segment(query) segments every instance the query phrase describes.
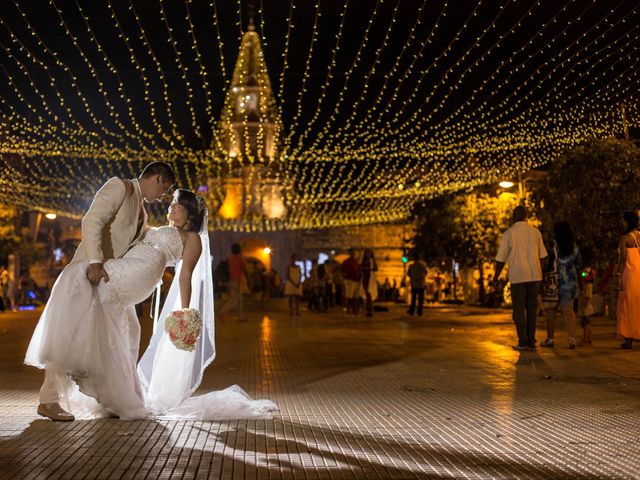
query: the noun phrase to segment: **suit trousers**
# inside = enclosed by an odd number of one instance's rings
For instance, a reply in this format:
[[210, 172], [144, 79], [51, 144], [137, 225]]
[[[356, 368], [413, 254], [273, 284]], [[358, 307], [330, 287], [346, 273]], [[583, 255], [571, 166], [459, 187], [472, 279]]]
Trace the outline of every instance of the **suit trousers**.
[[64, 391], [65, 388], [71, 380], [67, 374], [60, 370], [55, 368], [48, 364], [45, 364], [45, 378], [39, 394], [39, 401], [41, 404], [58, 403], [61, 399], [59, 395], [59, 391]]
[[521, 346], [531, 347], [535, 346], [535, 338], [537, 315], [537, 297], [540, 281], [534, 281], [532, 282], [526, 282], [511, 284], [511, 292], [513, 311], [513, 320], [515, 324], [518, 337], [518, 345]]

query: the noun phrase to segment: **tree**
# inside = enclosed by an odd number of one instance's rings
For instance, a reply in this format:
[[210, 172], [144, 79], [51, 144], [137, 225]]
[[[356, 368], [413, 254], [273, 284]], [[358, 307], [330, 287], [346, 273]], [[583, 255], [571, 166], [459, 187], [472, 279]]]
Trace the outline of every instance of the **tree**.
[[20, 256], [24, 265], [28, 265], [32, 262], [40, 260], [47, 254], [42, 249], [37, 247], [35, 243], [28, 237], [28, 229], [21, 229], [19, 224], [20, 214], [16, 208], [6, 205], [0, 204], [0, 264], [6, 264], [9, 255], [14, 254]]
[[17, 225], [17, 213], [16, 209], [0, 203], [0, 263], [6, 264], [8, 256], [13, 253], [15, 253], [16, 247], [19, 241]]
[[626, 210], [637, 210], [640, 204], [640, 194], [638, 190], [640, 183], [640, 150], [633, 142], [611, 138], [591, 142], [575, 149], [557, 158], [552, 164], [545, 183], [536, 195], [539, 206], [539, 216], [543, 222], [543, 231], [550, 232], [555, 221], [564, 220], [569, 222], [575, 234], [578, 245], [582, 251], [596, 263], [608, 263], [614, 260], [618, 238], [621, 233], [621, 215]]
[[478, 191], [466, 194], [453, 194], [428, 201], [417, 208], [418, 228], [414, 242], [416, 251], [422, 253], [430, 264], [445, 260], [452, 260], [464, 267], [478, 268], [480, 272], [479, 292], [481, 302], [484, 298], [483, 263], [493, 261], [503, 232], [509, 227], [512, 210], [517, 204], [516, 196], [506, 196], [499, 197]]

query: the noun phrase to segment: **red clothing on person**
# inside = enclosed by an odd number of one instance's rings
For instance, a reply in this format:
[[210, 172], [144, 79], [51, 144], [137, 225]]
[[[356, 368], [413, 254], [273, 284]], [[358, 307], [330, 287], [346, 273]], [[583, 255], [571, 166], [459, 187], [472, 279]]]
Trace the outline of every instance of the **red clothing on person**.
[[343, 279], [348, 280], [359, 282], [361, 278], [361, 270], [360, 265], [357, 259], [350, 257], [343, 262], [341, 266], [343, 274]]
[[231, 280], [241, 280], [244, 274], [245, 270], [245, 262], [241, 255], [232, 254], [228, 258], [227, 263], [228, 261], [229, 276]]

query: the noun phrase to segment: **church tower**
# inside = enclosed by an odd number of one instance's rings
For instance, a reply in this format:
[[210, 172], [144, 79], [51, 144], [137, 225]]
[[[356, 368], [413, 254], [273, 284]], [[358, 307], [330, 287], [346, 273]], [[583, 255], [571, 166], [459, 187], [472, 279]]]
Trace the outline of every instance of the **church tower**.
[[281, 219], [286, 213], [283, 197], [283, 186], [278, 175], [279, 167], [279, 152], [282, 124], [269, 78], [260, 38], [251, 18], [247, 30], [242, 37], [239, 53], [212, 147], [216, 157], [224, 165], [214, 177], [209, 178], [210, 209], [223, 219], [254, 222], [263, 219]]
[[243, 36], [229, 91], [228, 90], [219, 125], [219, 139], [232, 167], [260, 164], [269, 164], [276, 159], [282, 127], [280, 117], [271, 86], [259, 36], [254, 27], [252, 18], [247, 29]]

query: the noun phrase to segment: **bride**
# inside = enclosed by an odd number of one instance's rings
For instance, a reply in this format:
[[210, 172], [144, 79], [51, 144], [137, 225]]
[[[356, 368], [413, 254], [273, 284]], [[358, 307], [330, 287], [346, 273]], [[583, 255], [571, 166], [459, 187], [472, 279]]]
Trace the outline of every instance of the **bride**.
[[[24, 363], [40, 368], [54, 369], [68, 374], [58, 378], [61, 404], [69, 413], [91, 417], [114, 416], [127, 420], [157, 416], [206, 420], [237, 418], [267, 417], [278, 407], [270, 400], [253, 400], [237, 385], [217, 392], [191, 397], [201, 382], [204, 370], [215, 358], [213, 294], [207, 211], [203, 199], [186, 189], [178, 189], [168, 210], [169, 226], [148, 229], [143, 240], [130, 249], [122, 258], [109, 260], [104, 264], [109, 280], [94, 287], [86, 279], [87, 261], [69, 264], [55, 283], [51, 295], [32, 337]], [[136, 366], [141, 327], [132, 306], [148, 298], [160, 280], [167, 265], [175, 265], [175, 276], [159, 317], [154, 319], [153, 336], [140, 362]], [[198, 308], [202, 319], [202, 332], [193, 351], [178, 350], [171, 342], [163, 327], [164, 320], [172, 311], [186, 308]]]

